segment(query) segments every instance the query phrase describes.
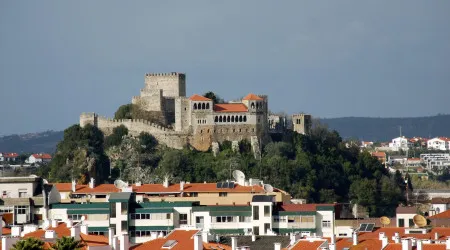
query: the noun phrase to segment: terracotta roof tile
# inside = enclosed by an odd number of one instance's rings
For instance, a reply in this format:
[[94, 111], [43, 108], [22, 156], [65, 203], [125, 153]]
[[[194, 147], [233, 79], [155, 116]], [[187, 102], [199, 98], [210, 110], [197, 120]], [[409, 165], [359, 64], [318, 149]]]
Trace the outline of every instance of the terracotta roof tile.
[[252, 93], [250, 93], [241, 100], [262, 100], [264, 99]]
[[151, 249], [156, 249], [154, 250], [165, 249], [161, 247], [169, 240], [176, 240], [177, 244], [172, 247], [171, 250], [194, 250], [194, 235], [200, 231], [198, 230], [183, 230], [174, 230], [164, 238], [161, 238], [145, 242], [145, 243], [129, 248], [136, 250]]
[[189, 98], [191, 101], [212, 101], [212, 100], [203, 96], [197, 94], [195, 94], [193, 95]]
[[432, 216], [428, 218], [431, 219], [450, 219], [450, 210], [447, 210], [443, 212]]
[[[72, 187], [71, 183], [52, 183], [52, 185], [56, 187], [56, 189], [60, 192], [70, 192], [72, 191]], [[89, 185], [82, 185], [78, 184], [77, 183], [76, 188], [77, 191], [83, 189]]]
[[317, 240], [313, 241], [305, 240], [300, 240], [289, 250], [314, 250], [319, 249], [320, 246], [326, 242], [326, 240]]
[[297, 212], [302, 211], [316, 211], [318, 205], [319, 206], [334, 206], [334, 204], [284, 204], [280, 206], [282, 212], [283, 211], [293, 211]]
[[450, 198], [435, 197], [431, 199], [431, 204], [450, 204]]
[[245, 104], [239, 103], [226, 103], [222, 104], [215, 104], [214, 107], [214, 111], [217, 112], [247, 112], [248, 110], [247, 106]]
[[[203, 193], [211, 192], [223, 192], [225, 191], [231, 193], [251, 193], [249, 192], [263, 193], [264, 189], [259, 185], [249, 186], [241, 186], [235, 183], [234, 188], [225, 189], [221, 188], [217, 188], [216, 183], [192, 183], [188, 184], [184, 184], [183, 192], [205, 192]], [[133, 186], [133, 190], [137, 193], [177, 193], [181, 192], [180, 189], [180, 183], [170, 185], [166, 188], [161, 184], [143, 184], [140, 186]]]
[[115, 187], [114, 184], [100, 184], [100, 185], [93, 187], [95, 188], [90, 188], [89, 185], [84, 185], [74, 193], [75, 194], [82, 194], [91, 193], [102, 194], [115, 193], [121, 191]]
[[49, 154], [33, 154], [33, 157], [37, 159], [52, 159], [51, 155]]

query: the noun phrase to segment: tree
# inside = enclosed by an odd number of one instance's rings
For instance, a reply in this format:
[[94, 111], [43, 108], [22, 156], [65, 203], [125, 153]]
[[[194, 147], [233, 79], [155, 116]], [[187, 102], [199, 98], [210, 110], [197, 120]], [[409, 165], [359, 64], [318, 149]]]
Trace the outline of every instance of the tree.
[[14, 250], [39, 250], [43, 249], [44, 243], [42, 240], [35, 238], [31, 237], [26, 239], [20, 240], [15, 243], [12, 248]]
[[111, 147], [112, 146], [116, 146], [120, 144], [121, 143], [124, 136], [128, 135], [128, 129], [123, 125], [119, 125], [121, 126], [116, 127], [113, 129], [113, 133], [105, 138], [104, 147], [107, 148]]
[[119, 107], [117, 111], [115, 112], [114, 119], [118, 119], [116, 120], [123, 119], [130, 119], [134, 118], [132, 116], [133, 108], [133, 104], [127, 104]]
[[222, 99], [217, 95], [213, 92], [211, 91], [207, 91], [209, 92], [206, 92], [203, 96], [212, 100], [213, 102], [213, 104], [222, 103], [224, 102], [223, 99]]
[[52, 247], [53, 250], [78, 250], [85, 246], [84, 245], [80, 240], [74, 240], [76, 239], [72, 237], [68, 237], [64, 236], [64, 237], [58, 239]]

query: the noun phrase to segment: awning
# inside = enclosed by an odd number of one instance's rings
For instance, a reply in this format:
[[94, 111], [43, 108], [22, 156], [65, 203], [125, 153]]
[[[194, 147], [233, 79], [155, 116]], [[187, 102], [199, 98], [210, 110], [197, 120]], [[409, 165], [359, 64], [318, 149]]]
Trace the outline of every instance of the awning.
[[173, 213], [173, 208], [159, 208], [155, 209], [147, 208], [136, 208], [134, 211], [134, 213]]
[[210, 229], [210, 233], [217, 234], [222, 234], [226, 235], [235, 234], [244, 234], [244, 229]]
[[106, 232], [108, 231], [108, 227], [89, 227], [88, 225], [88, 232]]

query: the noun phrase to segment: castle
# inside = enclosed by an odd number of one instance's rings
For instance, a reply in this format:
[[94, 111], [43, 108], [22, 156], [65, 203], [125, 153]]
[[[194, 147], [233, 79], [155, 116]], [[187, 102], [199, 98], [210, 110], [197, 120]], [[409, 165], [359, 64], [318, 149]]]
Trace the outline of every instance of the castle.
[[128, 128], [130, 134], [136, 135], [142, 132], [147, 132], [152, 135], [161, 143], [173, 148], [182, 148], [188, 144], [200, 151], [206, 151], [212, 146], [213, 150], [218, 149], [218, 143], [225, 141], [232, 141], [235, 146], [238, 141], [246, 139], [251, 143], [254, 153], [259, 154], [260, 143], [268, 139], [268, 97], [264, 95], [249, 94], [238, 102], [220, 103], [213, 103], [213, 100], [196, 94], [186, 98], [186, 75], [181, 73], [164, 73], [162, 74], [145, 74], [145, 86], [140, 92], [140, 96], [132, 97], [132, 103], [160, 118], [162, 122], [158, 124], [143, 120], [129, 119], [117, 120], [105, 118], [93, 113], [83, 113], [80, 117], [80, 126], [91, 124], [98, 127], [106, 135], [112, 133], [113, 128], [122, 125]]

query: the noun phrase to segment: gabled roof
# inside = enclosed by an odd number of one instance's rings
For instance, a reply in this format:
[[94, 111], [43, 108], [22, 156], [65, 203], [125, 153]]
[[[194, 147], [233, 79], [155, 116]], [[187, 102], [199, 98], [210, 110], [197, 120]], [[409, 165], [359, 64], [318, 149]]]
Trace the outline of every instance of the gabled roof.
[[214, 111], [217, 112], [247, 112], [248, 110], [247, 106], [245, 104], [239, 103], [226, 103], [222, 104], [215, 104], [214, 107]]
[[3, 157], [8, 158], [15, 158], [19, 156], [18, 153], [5, 153], [4, 152]]
[[197, 94], [195, 94], [193, 95], [189, 98], [191, 101], [212, 101], [212, 100], [203, 96]]
[[385, 152], [377, 151], [376, 152], [372, 152], [371, 155], [377, 157], [386, 157], [386, 153]]
[[37, 159], [52, 159], [51, 155], [49, 154], [33, 154], [32, 156]]
[[[89, 248], [87, 247], [98, 246], [105, 246], [109, 245], [108, 238], [104, 236], [98, 235], [88, 235], [81, 233], [80, 234], [81, 241], [85, 246], [81, 249], [85, 250]], [[70, 237], [71, 235], [70, 228], [68, 228], [66, 223], [59, 223], [57, 227], [51, 227], [46, 230], [54, 230], [58, 238], [62, 238], [63, 236]], [[23, 236], [23, 238], [29, 238], [33, 237], [34, 238], [43, 239], [45, 236], [45, 231], [47, 231], [43, 229], [39, 229], [39, 230], [29, 233]], [[45, 246], [44, 244], [44, 249], [50, 249], [51, 244], [46, 244]]]
[[443, 212], [432, 216], [428, 218], [431, 219], [450, 219], [450, 210], [447, 210]]
[[250, 93], [241, 100], [262, 100], [264, 99], [252, 93]]
[[188, 230], [178, 229], [180, 230], [175, 230], [170, 233], [166, 237], [148, 241], [130, 248], [134, 250], [155, 249], [153, 250], [168, 249], [166, 248], [162, 248], [165, 243], [170, 240], [174, 240], [177, 241], [176, 245], [169, 249], [174, 250], [194, 250], [194, 235], [200, 231], [198, 230]]

